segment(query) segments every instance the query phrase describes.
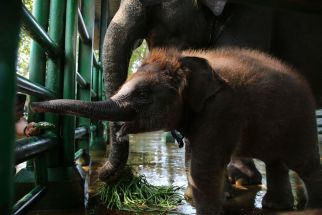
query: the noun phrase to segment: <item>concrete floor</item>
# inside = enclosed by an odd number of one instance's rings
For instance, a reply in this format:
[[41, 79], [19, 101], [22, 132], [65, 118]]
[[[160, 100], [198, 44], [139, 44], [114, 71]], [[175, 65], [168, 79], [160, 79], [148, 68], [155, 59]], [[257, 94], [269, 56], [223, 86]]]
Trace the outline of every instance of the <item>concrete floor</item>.
[[[128, 164], [135, 168], [139, 173], [145, 175], [149, 183], [156, 185], [168, 185], [170, 184], [182, 187], [180, 191], [182, 194], [187, 183], [184, 168], [184, 148], [179, 148], [175, 143], [166, 143], [165, 138], [162, 132], [154, 132], [152, 133], [140, 134], [130, 136], [130, 155]], [[295, 173], [291, 173], [291, 180], [296, 207], [295, 207], [294, 211], [287, 212], [266, 210], [262, 209], [261, 201], [266, 192], [266, 185], [265, 168], [263, 163], [259, 161], [256, 161], [256, 165], [263, 176], [262, 186], [240, 187], [235, 187], [233, 193], [233, 197], [226, 202], [225, 210], [225, 214], [230, 215], [266, 215], [270, 214], [287, 215], [298, 215], [302, 214], [313, 215], [322, 214], [322, 210], [310, 211], [303, 211], [303, 207], [305, 203], [305, 199], [304, 190], [301, 182], [298, 178]], [[91, 195], [95, 192], [95, 179], [96, 175], [95, 168], [105, 161], [100, 155], [96, 155], [93, 160], [93, 167], [91, 180], [92, 184], [89, 188]], [[195, 214], [195, 208], [185, 201], [177, 207], [178, 208], [175, 214]], [[104, 206], [96, 206], [94, 214], [123, 214], [125, 213], [114, 211], [109, 211], [104, 208]]]

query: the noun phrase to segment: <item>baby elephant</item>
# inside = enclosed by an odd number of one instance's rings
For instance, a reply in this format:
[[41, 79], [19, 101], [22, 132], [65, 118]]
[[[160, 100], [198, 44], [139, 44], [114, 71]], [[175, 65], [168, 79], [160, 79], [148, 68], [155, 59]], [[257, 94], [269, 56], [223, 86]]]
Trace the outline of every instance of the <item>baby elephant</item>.
[[191, 154], [189, 180], [198, 214], [222, 214], [223, 192], [225, 169], [231, 157], [243, 157], [256, 158], [265, 162], [267, 174], [267, 192], [263, 200], [263, 207], [280, 208], [289, 208], [293, 206], [293, 199], [288, 174], [289, 169], [296, 171], [305, 183], [308, 195], [308, 206], [312, 208], [322, 207], [322, 170], [318, 149], [315, 116], [315, 106], [311, 91], [305, 80], [295, 70], [276, 59], [260, 52], [242, 49], [226, 49], [203, 51], [182, 51], [157, 49], [152, 51], [138, 70], [120, 89], [116, 94], [107, 101], [97, 102], [89, 102], [70, 100], [56, 100], [44, 102], [33, 103], [32, 109], [37, 112], [45, 111], [83, 116], [91, 118], [125, 122], [118, 133], [120, 139], [126, 134], [158, 130], [177, 130], [190, 140]]

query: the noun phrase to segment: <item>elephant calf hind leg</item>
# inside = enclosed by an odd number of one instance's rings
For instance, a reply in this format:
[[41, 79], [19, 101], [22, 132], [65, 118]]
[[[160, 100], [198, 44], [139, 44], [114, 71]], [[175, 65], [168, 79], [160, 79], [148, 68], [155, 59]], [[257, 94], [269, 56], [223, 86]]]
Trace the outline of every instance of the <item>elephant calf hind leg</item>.
[[288, 169], [282, 162], [276, 161], [278, 162], [266, 163], [267, 183], [267, 192], [264, 197], [262, 203], [263, 207], [267, 208], [278, 209], [288, 209], [293, 208], [294, 200], [291, 189], [291, 185], [289, 179]]
[[319, 158], [314, 160], [316, 161], [309, 162], [303, 169], [299, 171], [295, 170], [303, 181], [306, 187], [307, 192], [308, 196], [308, 202], [307, 207], [310, 208], [322, 208], [322, 169]]

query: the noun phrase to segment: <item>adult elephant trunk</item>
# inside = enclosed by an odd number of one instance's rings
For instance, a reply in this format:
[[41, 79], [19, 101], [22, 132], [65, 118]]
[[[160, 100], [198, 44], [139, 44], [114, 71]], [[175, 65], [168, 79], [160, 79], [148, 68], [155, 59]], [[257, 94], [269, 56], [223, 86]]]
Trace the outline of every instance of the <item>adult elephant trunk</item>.
[[33, 102], [31, 105], [31, 110], [34, 112], [49, 112], [62, 114], [73, 115], [94, 119], [103, 119], [111, 121], [128, 121], [133, 119], [135, 115], [135, 110], [131, 108], [122, 106], [119, 102], [115, 102], [114, 100], [109, 99], [105, 101], [93, 102], [65, 99], [60, 99], [56, 100], [53, 100], [41, 102]]
[[[145, 26], [145, 10], [140, 0], [123, 0], [117, 12], [111, 21], [104, 38], [103, 57], [103, 66], [105, 85], [107, 98], [108, 98], [115, 94], [119, 87], [123, 84], [127, 77], [129, 62], [132, 51], [138, 43], [137, 42], [145, 38], [146, 27]], [[116, 137], [116, 132], [120, 129], [120, 125], [117, 123], [110, 123], [110, 148], [107, 162], [99, 169], [99, 178], [103, 181], [107, 182], [112, 180], [121, 173], [128, 159], [129, 147], [129, 143], [128, 138], [124, 138], [120, 139]]]

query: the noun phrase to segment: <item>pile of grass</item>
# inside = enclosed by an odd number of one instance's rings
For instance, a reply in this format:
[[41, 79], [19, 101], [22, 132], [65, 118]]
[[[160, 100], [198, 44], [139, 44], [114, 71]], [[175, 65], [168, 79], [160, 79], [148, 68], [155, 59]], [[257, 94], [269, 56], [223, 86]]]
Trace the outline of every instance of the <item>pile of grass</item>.
[[102, 183], [99, 186], [98, 192], [97, 194], [101, 200], [107, 207], [107, 208], [120, 210], [135, 213], [151, 212], [166, 213], [172, 211], [181, 203], [183, 199], [182, 195], [177, 192], [181, 187], [173, 186], [155, 186], [148, 183], [144, 175], [136, 176], [130, 168], [127, 168], [124, 175], [116, 182], [112, 184], [108, 184]]

